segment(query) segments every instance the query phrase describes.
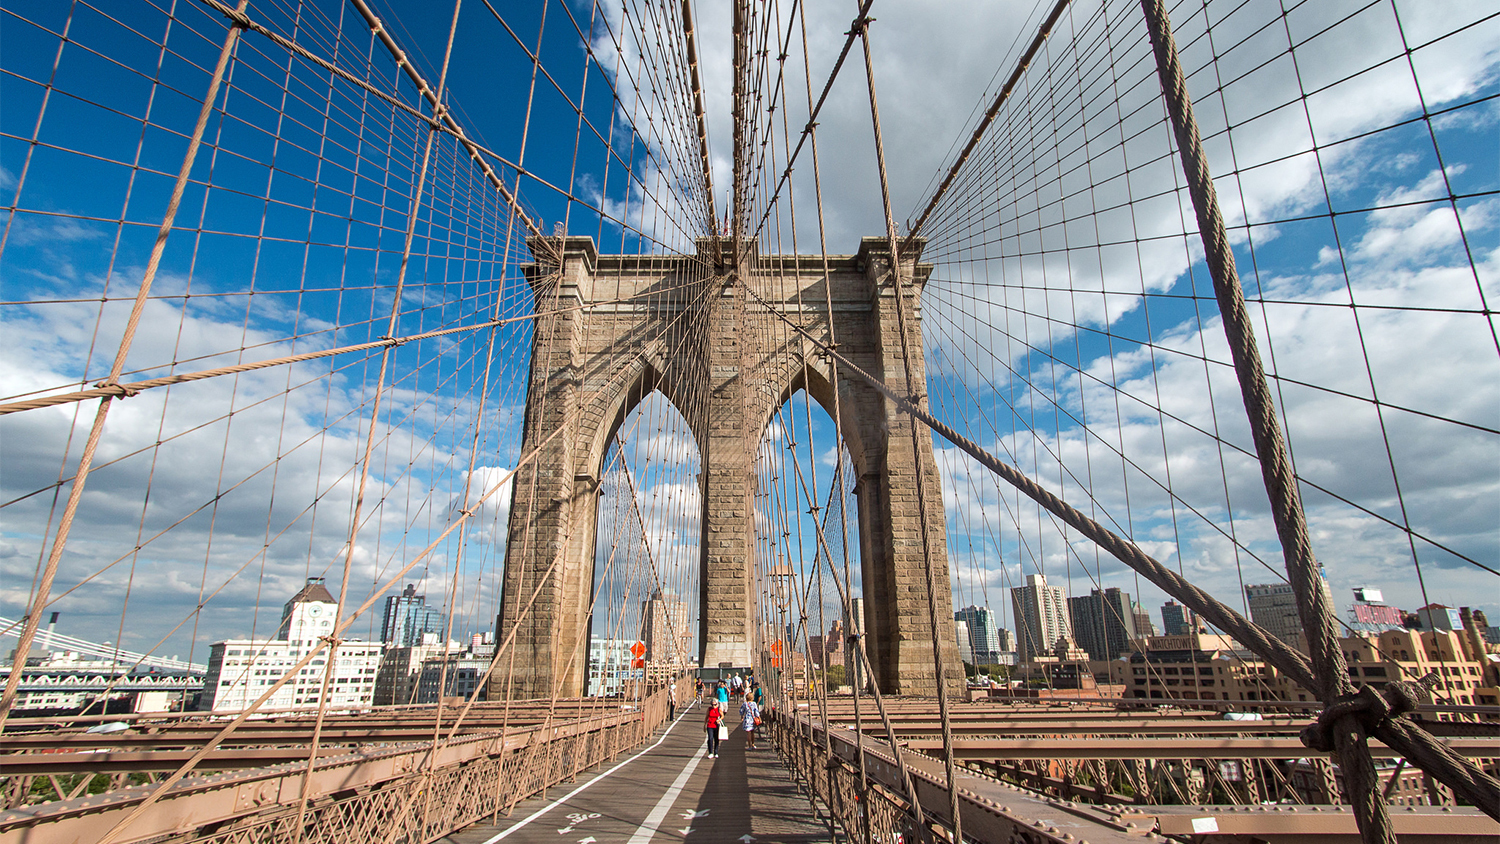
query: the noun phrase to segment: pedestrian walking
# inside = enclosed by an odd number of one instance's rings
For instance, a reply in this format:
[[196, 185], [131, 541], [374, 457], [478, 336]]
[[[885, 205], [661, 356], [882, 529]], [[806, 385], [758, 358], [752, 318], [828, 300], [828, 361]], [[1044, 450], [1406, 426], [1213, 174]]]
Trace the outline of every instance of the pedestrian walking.
[[762, 722], [760, 709], [756, 702], [747, 696], [740, 706], [739, 710], [742, 721], [742, 726], [747, 736], [747, 749], [757, 749], [756, 740], [756, 731]]
[[716, 690], [716, 694], [720, 707], [724, 712], [728, 711], [729, 694], [724, 682], [720, 681], [717, 686]]
[[668, 721], [675, 720], [675, 710], [676, 706], [675, 691], [675, 682], [668, 684], [668, 704], [669, 712]]
[[705, 727], [707, 734], [707, 740], [708, 758], [717, 758], [719, 745], [723, 733], [727, 732], [727, 727], [722, 721], [722, 711], [719, 703], [715, 702], [709, 709], [705, 723]]

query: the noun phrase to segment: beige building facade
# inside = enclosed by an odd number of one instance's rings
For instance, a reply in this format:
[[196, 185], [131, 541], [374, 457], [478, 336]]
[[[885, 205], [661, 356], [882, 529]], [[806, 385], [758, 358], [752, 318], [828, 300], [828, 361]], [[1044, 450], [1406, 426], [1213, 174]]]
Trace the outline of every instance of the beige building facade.
[[[1316, 702], [1318, 696], [1299, 685], [1227, 636], [1195, 632], [1189, 635], [1149, 637], [1142, 648], [1127, 659], [1090, 662], [1097, 681], [1124, 683], [1126, 698], [1253, 702]], [[1352, 636], [1340, 639], [1350, 675], [1356, 686], [1368, 685], [1379, 689], [1396, 680], [1417, 680], [1433, 673], [1436, 681], [1432, 689], [1436, 702], [1458, 705], [1492, 705], [1499, 698], [1500, 660], [1474, 652], [1461, 632], [1402, 630]]]

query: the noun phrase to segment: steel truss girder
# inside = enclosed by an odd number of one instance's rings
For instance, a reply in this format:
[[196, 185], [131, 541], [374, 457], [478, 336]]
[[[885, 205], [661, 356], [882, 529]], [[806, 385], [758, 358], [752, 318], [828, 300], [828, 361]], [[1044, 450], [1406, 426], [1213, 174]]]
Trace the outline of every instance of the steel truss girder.
[[[1141, 842], [1154, 834], [1186, 836], [1206, 844], [1292, 844], [1309, 841], [1354, 844], [1360, 840], [1355, 820], [1347, 806], [1281, 806], [1151, 805], [1153, 781], [1160, 778], [1140, 756], [1108, 762], [1128, 768], [1123, 774], [1146, 803], [1126, 806], [1091, 805], [1045, 796], [966, 769], [961, 770], [961, 806], [965, 838], [983, 842]], [[783, 756], [844, 825], [861, 823], [857, 810], [840, 810], [841, 795], [859, 794], [860, 785], [853, 783], [856, 753], [852, 731], [839, 724], [827, 733], [833, 759], [822, 758], [823, 728], [804, 716], [778, 719], [775, 729]], [[1471, 807], [1393, 807], [1392, 820], [1403, 844], [1494, 841], [1500, 834], [1500, 824]], [[903, 744], [902, 760], [912, 777], [927, 818], [946, 824], [949, 802], [940, 761]], [[887, 742], [866, 735], [862, 740], [871, 795], [866, 808], [881, 803], [900, 809], [898, 769]], [[1051, 741], [1052, 756], [1040, 757], [1083, 768], [1076, 759], [1100, 759], [1066, 750], [1079, 742], [1073, 739]], [[1220, 749], [1199, 758], [1237, 758]], [[1194, 834], [1194, 821], [1217, 832]], [[1078, 796], [1088, 796], [1089, 789], [1077, 789]], [[900, 829], [899, 823], [875, 829]], [[1019, 758], [1013, 765], [1035, 764]], [[1179, 758], [1188, 755], [1179, 751], [1169, 755]], [[851, 781], [837, 788], [840, 777]]]

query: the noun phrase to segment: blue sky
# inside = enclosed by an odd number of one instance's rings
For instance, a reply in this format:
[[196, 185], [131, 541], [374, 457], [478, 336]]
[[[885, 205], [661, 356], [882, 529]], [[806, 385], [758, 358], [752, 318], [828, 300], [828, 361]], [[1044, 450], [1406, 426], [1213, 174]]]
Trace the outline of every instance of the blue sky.
[[[1214, 174], [1261, 330], [1320, 555], [1343, 604], [1350, 586], [1375, 585], [1407, 609], [1429, 600], [1497, 609], [1494, 578], [1457, 554], [1497, 569], [1500, 355], [1480, 298], [1495, 299], [1500, 33], [1482, 3], [1378, 5], [1315, 38], [1336, 4], [1302, 4], [1279, 29], [1260, 27], [1271, 6], [1252, 2], [1208, 31], [1191, 5], [1174, 10]], [[1167, 139], [1142, 43], [1117, 43], [1125, 115], [1076, 117], [1039, 68], [1072, 68], [1059, 40], [1024, 85], [1031, 107], [983, 149], [1003, 150], [1014, 175], [1008, 194], [979, 179], [965, 208], [985, 207], [984, 223], [940, 215], [923, 259], [937, 263], [923, 306], [933, 409], [942, 418], [1042, 479], [1228, 602], [1279, 564], [1211, 296]], [[118, 403], [57, 590], [108, 570], [58, 604], [70, 633], [183, 655], [217, 638], [265, 629], [302, 576], [338, 573], [380, 354], [368, 352], [163, 391]], [[386, 334], [400, 268], [408, 200], [427, 134], [412, 114], [298, 62], [253, 33], [246, 37], [197, 162], [126, 369], [128, 380], [369, 341]], [[7, 343], [0, 365], [7, 397], [87, 385], [106, 376], [224, 33], [210, 8], [180, 3], [174, 26], [150, 3], [106, 7], [7, 1], [0, 33], [0, 195], [16, 206], [0, 256]], [[704, 226], [673, 157], [682, 119], [657, 95], [612, 97], [637, 53], [612, 48], [619, 12], [572, 3], [531, 4], [496, 4], [516, 37], [543, 57], [533, 96], [530, 59], [484, 3], [467, 0], [457, 29], [448, 92], [457, 119], [481, 146], [537, 175], [520, 181], [522, 205], [543, 230], [594, 235], [604, 252], [683, 251]], [[359, 595], [389, 576], [462, 508], [463, 486], [490, 487], [517, 458], [530, 324], [521, 320], [494, 332], [469, 332], [394, 350], [373, 492], [355, 558]], [[896, 216], [909, 214], [1006, 71], [1037, 14], [1029, 4], [973, 9], [960, 27], [934, 3], [883, 8], [872, 32]], [[437, 142], [394, 334], [464, 326], [526, 311], [521, 233], [458, 144]], [[1153, 609], [1165, 596], [1069, 537], [940, 441], [956, 605], [985, 603], [1009, 613], [1004, 588], [1037, 569], [1083, 593], [1098, 582], [1126, 587]], [[82, 404], [1, 418], [3, 612], [17, 618], [94, 407]], [[847, 67], [819, 121], [828, 250], [852, 252], [859, 236], [884, 232], [865, 92], [858, 62]], [[626, 448], [660, 552], [679, 566], [696, 555], [696, 526], [660, 513], [692, 506], [696, 451], [664, 408], [649, 407], [659, 465]], [[426, 107], [346, 5], [327, 2], [299, 21], [279, 6], [252, 5], [252, 14], [420, 111]], [[407, 576], [435, 597], [459, 585], [459, 634], [491, 624], [507, 494], [482, 509], [460, 570], [452, 542]], [[728, 4], [697, 7], [717, 204], [722, 212], [729, 157]], [[381, 0], [373, 5], [434, 84], [450, 26], [449, 9]], [[809, 149], [776, 209], [766, 248], [791, 251], [793, 197], [799, 250], [816, 250]], [[820, 84], [853, 10], [809, 9], [810, 64]], [[799, 450], [826, 497], [835, 446], [827, 416], [814, 406], [814, 434]], [[1091, 143], [1060, 164], [1049, 157], [1058, 126], [1088, 126]], [[1032, 217], [1018, 210], [1051, 191], [1054, 168], [1071, 173], [1055, 182], [1092, 204], [1063, 203]], [[1098, 3], [1070, 15], [1065, 32], [1099, 26]], [[1120, 34], [1133, 4], [1108, 4]], [[789, 95], [792, 132], [806, 108]]]

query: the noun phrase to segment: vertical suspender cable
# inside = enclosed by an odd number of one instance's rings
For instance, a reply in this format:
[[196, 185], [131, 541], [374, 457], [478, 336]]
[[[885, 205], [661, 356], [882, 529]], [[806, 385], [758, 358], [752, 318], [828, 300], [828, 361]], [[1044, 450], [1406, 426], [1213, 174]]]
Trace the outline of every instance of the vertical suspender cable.
[[[912, 454], [916, 475], [916, 495], [923, 554], [923, 564], [933, 656], [933, 673], [941, 724], [945, 775], [954, 842], [963, 841], [947, 689], [937, 606], [935, 566], [926, 502], [927, 468], [916, 418], [908, 417]], [[889, 192], [868, 30], [869, 18], [864, 18], [859, 24], [864, 56], [883, 207], [887, 231], [889, 268], [894, 294], [906, 392], [915, 402], [920, 391], [912, 376], [914, 354], [910, 347], [910, 333], [906, 313], [906, 292], [901, 269], [901, 259]]]
[[[153, 248], [124, 333], [105, 385], [114, 385], [118, 383], [157, 272], [211, 114], [230, 61], [243, 28], [237, 19], [229, 28]], [[107, 395], [101, 400], [75, 474], [68, 500], [41, 577], [36, 587], [14, 654], [11, 672], [0, 700], [0, 731], [2, 731], [15, 700], [23, 673], [19, 666], [25, 665], [80, 502], [87, 478], [113, 398]], [[249, 0], [240, 0], [235, 12], [242, 16]]]

